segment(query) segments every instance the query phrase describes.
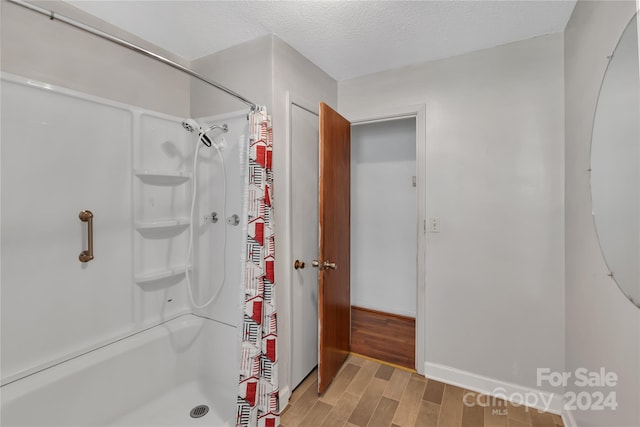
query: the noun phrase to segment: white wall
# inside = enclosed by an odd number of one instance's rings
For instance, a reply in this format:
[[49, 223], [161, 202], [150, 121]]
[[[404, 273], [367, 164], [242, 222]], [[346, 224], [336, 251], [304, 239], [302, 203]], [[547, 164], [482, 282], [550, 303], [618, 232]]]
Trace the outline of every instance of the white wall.
[[352, 127], [351, 142], [351, 305], [412, 317], [416, 317], [416, 264], [417, 242], [416, 228], [417, 224], [416, 188], [412, 184], [412, 178], [416, 176], [416, 129], [415, 118], [357, 125]]
[[[1, 4], [1, 46], [2, 56], [1, 67], [4, 71], [125, 103], [178, 116], [185, 116], [189, 110], [189, 76], [147, 57], [57, 21], [51, 21], [45, 16], [3, 0]], [[41, 7], [53, 10], [150, 49], [178, 62], [186, 62], [145, 41], [104, 22], [69, 5], [58, 1], [42, 2]]]
[[[581, 367], [593, 370], [603, 367], [618, 374], [619, 381], [615, 390], [619, 405], [616, 411], [582, 411], [574, 413], [579, 426], [640, 426], [640, 311], [627, 300], [607, 275], [608, 271], [601, 253], [593, 224], [589, 178], [591, 133], [598, 94], [608, 61], [607, 56], [612, 53], [625, 27], [635, 12], [635, 2], [579, 1], [565, 31], [565, 81], [566, 119], [565, 142], [566, 202], [565, 225], [566, 265], [566, 370], [571, 371]], [[571, 382], [569, 389], [576, 392], [592, 390], [576, 387]]]
[[[194, 70], [224, 86], [239, 93], [253, 102], [262, 105], [266, 105], [271, 110], [273, 92], [272, 71], [272, 43], [271, 36], [264, 36], [198, 59], [193, 61], [191, 66]], [[190, 91], [190, 105], [192, 117], [202, 117], [222, 114], [249, 108], [246, 104], [202, 82], [192, 79]]]
[[536, 388], [536, 370], [539, 366], [561, 371], [564, 365], [563, 172], [563, 37], [555, 34], [442, 60], [340, 82], [338, 88], [340, 113], [349, 118], [377, 106], [389, 108], [426, 103], [427, 164], [426, 168], [427, 216], [441, 218], [441, 233], [428, 235], [426, 282], [425, 358], [427, 376], [431, 366], [442, 365], [500, 381]]

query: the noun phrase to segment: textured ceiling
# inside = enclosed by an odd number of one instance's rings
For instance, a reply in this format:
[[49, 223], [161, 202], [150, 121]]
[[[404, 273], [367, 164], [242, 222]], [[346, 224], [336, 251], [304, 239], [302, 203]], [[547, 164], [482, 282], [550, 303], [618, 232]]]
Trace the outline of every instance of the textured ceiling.
[[69, 1], [69, 3], [186, 59], [192, 60], [273, 32], [337, 80], [343, 80], [380, 71], [447, 57], [551, 33], [562, 32], [575, 5], [575, 0], [535, 1], [449, 1]]

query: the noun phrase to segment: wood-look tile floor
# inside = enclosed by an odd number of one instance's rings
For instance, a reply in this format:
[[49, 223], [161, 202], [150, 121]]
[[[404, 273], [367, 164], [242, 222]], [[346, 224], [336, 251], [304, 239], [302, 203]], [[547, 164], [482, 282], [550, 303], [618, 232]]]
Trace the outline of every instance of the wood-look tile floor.
[[[490, 398], [458, 387], [427, 379], [418, 374], [359, 357], [351, 354], [332, 384], [323, 396], [317, 395], [317, 377], [315, 369], [292, 394], [289, 405], [281, 416], [281, 427], [366, 427], [536, 427], [555, 427], [564, 425], [560, 416], [521, 406], [513, 405], [502, 400]], [[476, 405], [464, 405], [465, 394], [467, 402], [480, 402]]]

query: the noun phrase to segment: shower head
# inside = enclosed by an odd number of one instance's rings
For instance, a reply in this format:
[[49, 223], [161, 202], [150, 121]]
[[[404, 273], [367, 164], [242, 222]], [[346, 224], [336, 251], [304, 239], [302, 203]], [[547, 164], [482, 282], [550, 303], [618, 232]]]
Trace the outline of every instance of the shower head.
[[194, 120], [190, 118], [189, 118], [182, 120], [182, 125], [187, 131], [192, 132], [198, 132], [201, 130], [201, 126]]
[[199, 136], [199, 138], [206, 147], [211, 147], [212, 143], [211, 139], [205, 134], [211, 129], [204, 130], [194, 119], [188, 118], [182, 121], [182, 126], [188, 131], [197, 133]]

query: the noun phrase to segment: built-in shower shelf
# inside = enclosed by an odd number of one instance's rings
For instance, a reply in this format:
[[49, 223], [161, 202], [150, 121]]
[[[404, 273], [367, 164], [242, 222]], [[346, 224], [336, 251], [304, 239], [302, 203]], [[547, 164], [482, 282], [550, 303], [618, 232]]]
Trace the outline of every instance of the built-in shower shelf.
[[192, 175], [190, 172], [178, 171], [167, 171], [145, 170], [136, 170], [134, 173], [140, 180], [146, 184], [155, 185], [176, 185], [181, 184], [191, 179]]
[[139, 221], [135, 223], [136, 229], [141, 230], [150, 230], [148, 231], [167, 229], [180, 227], [189, 225], [190, 221], [186, 218], [180, 219], [169, 219], [165, 220], [145, 221]]
[[[176, 266], [168, 269], [138, 274], [135, 276], [135, 280], [138, 284], [143, 283], [151, 282], [172, 277], [184, 274], [186, 269], [184, 265], [182, 266]], [[191, 268], [189, 265], [189, 269]]]

